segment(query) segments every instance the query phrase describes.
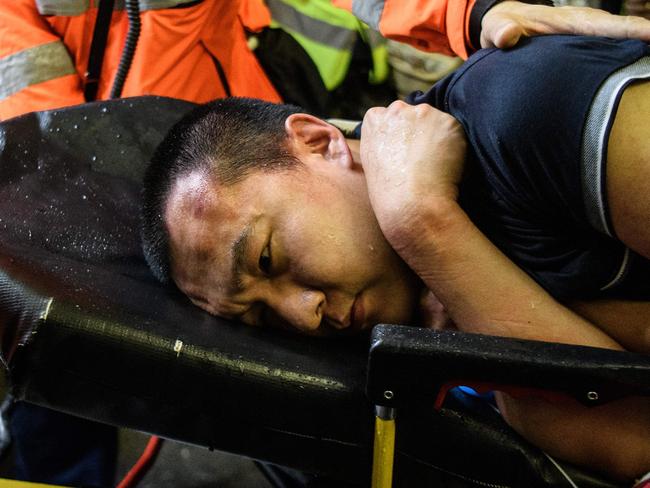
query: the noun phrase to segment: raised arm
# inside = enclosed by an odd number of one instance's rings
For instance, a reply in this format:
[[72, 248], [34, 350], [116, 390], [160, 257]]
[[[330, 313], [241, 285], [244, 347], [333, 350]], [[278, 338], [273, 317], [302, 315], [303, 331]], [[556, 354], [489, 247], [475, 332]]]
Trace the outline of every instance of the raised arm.
[[361, 155], [372, 205], [383, 233], [394, 248], [444, 304], [459, 328], [469, 331], [504, 336], [615, 348], [621, 348], [614, 340], [551, 298], [546, 292], [496, 248], [476, 227], [457, 203], [457, 185], [461, 177], [464, 152], [464, 132], [454, 118], [426, 104], [412, 106], [396, 101], [389, 108], [372, 108], [365, 117], [361, 142]]
[[601, 10], [584, 7], [553, 7], [545, 5], [532, 5], [517, 1], [502, 1], [493, 6], [483, 17], [480, 38], [481, 47], [492, 47], [507, 48], [515, 45], [521, 37], [549, 34], [564, 34], [602, 36], [616, 38], [632, 38], [650, 41], [650, 21], [636, 16], [626, 16], [614, 15]]
[[[525, 273], [501, 253], [474, 225], [456, 202], [457, 184], [460, 180], [465, 143], [462, 129], [453, 118], [427, 105], [410, 106], [397, 101], [386, 109], [372, 109], [364, 118], [361, 155], [372, 205], [385, 236], [400, 255], [444, 303], [459, 329], [472, 332], [617, 349], [622, 348], [613, 338], [553, 299]], [[623, 478], [636, 476], [650, 468], [650, 442], [644, 434], [650, 425], [650, 402], [641, 398], [590, 409], [574, 404], [554, 405], [535, 398], [513, 399], [500, 394], [499, 403], [505, 418], [524, 436], [551, 454]]]
[[594, 9], [575, 7], [553, 8], [551, 0], [534, 0], [512, 1], [487, 0], [333, 0], [334, 4], [350, 10], [358, 17], [387, 38], [408, 43], [421, 50], [455, 54], [464, 58], [481, 47], [508, 47], [514, 45], [521, 37], [552, 33], [565, 34], [600, 35], [618, 38], [638, 38], [650, 41], [650, 22], [641, 18], [616, 16]]

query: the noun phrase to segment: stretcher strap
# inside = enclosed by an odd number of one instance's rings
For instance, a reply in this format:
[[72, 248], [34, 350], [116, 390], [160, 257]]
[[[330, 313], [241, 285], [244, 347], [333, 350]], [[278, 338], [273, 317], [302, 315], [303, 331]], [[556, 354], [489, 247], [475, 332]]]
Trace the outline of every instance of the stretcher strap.
[[114, 6], [114, 0], [105, 0], [100, 3], [93, 33], [88, 63], [87, 71], [85, 77], [84, 95], [87, 102], [96, 100], [99, 82], [110, 24]]

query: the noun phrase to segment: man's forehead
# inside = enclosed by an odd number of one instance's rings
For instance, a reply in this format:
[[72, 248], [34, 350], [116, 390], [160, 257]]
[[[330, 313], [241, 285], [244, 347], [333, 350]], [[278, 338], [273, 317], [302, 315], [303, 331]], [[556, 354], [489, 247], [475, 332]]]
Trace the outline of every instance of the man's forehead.
[[237, 207], [233, 205], [225, 195], [225, 190], [217, 185], [207, 172], [201, 171], [195, 171], [177, 178], [170, 191], [165, 210], [165, 221], [170, 231], [183, 227], [183, 222], [196, 226], [195, 231], [203, 230], [209, 232], [225, 228], [223, 226], [214, 226], [213, 222], [221, 221], [226, 222], [237, 218], [239, 214]]
[[176, 218], [187, 218], [188, 215], [200, 217], [212, 200], [213, 186], [211, 179], [206, 171], [194, 171], [176, 179], [171, 189], [167, 203], [166, 210], [166, 221]]
[[217, 186], [211, 178], [199, 173], [194, 173], [178, 179], [170, 193], [165, 213], [165, 220], [170, 237], [170, 255], [172, 267], [172, 276], [179, 287], [189, 295], [199, 296], [214, 295], [226, 295], [229, 289], [230, 271], [232, 261], [231, 248], [247, 225], [246, 213], [242, 206], [227, 196], [223, 188]]

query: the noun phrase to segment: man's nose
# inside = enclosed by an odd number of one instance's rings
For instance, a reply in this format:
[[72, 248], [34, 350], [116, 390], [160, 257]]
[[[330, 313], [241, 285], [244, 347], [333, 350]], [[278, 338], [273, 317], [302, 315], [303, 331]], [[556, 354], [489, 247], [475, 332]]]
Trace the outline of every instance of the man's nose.
[[325, 299], [324, 293], [320, 291], [299, 286], [285, 285], [272, 297], [273, 303], [268, 304], [281, 319], [298, 330], [305, 332], [312, 332], [317, 330], [321, 323]]

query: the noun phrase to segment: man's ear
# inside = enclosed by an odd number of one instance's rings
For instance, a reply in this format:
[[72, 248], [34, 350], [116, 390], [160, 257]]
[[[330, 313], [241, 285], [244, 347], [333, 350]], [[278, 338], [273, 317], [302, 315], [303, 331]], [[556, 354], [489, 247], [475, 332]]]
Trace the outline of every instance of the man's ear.
[[285, 129], [293, 150], [300, 159], [307, 161], [309, 156], [318, 155], [328, 161], [350, 167], [353, 163], [349, 148], [344, 136], [337, 128], [314, 116], [303, 113], [297, 113], [289, 116], [285, 122]]

